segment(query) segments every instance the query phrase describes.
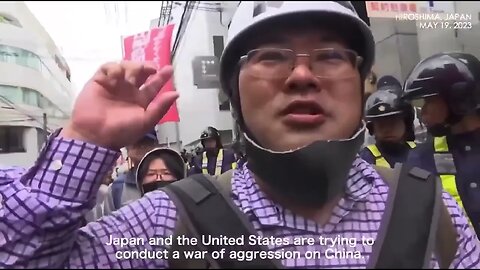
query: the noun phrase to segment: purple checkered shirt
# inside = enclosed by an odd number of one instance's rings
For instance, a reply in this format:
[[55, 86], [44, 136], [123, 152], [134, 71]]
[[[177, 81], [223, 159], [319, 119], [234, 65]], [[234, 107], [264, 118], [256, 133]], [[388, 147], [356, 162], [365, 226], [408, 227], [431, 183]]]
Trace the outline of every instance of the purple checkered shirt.
[[[167, 261], [163, 259], [118, 259], [119, 251], [148, 250], [160, 251], [167, 250], [168, 246], [150, 246], [147, 239], [143, 245], [121, 247], [107, 244], [111, 238], [163, 238], [172, 235], [177, 217], [176, 209], [165, 193], [158, 191], [152, 192], [99, 221], [80, 228], [84, 214], [93, 207], [97, 191], [103, 177], [115, 162], [118, 153], [80, 142], [68, 140], [52, 136], [34, 166], [27, 173], [18, 168], [0, 170], [0, 267], [29, 268], [168, 268]], [[270, 250], [299, 251], [303, 258], [281, 260], [286, 267], [331, 268], [365, 268], [372, 248], [368, 245], [362, 245], [362, 237], [375, 238], [379, 227], [387, 196], [388, 188], [373, 169], [364, 161], [357, 159], [352, 167], [344, 198], [338, 203], [329, 222], [323, 227], [310, 220], [307, 220], [272, 202], [259, 189], [248, 169], [242, 166], [235, 172], [232, 187], [234, 201], [243, 212], [247, 214], [260, 235], [280, 238], [311, 237], [317, 239], [314, 245], [282, 245], [270, 246]], [[458, 233], [459, 248], [451, 268], [480, 268], [480, 244], [458, 206], [450, 196], [444, 194], [443, 198], [450, 212]], [[320, 251], [322, 255], [330, 247], [318, 241], [319, 236], [330, 239], [339, 236], [356, 239], [356, 247], [344, 243], [334, 246], [336, 250], [361, 251], [361, 258], [328, 258], [324, 256], [314, 259], [304, 259], [303, 254], [307, 251]], [[433, 257], [432, 266], [439, 267]]]

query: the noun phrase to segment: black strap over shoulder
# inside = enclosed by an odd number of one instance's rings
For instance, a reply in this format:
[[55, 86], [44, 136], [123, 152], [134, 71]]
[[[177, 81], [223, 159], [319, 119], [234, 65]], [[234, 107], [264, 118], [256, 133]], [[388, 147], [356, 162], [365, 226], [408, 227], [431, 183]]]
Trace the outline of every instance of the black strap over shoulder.
[[[210, 264], [206, 267], [213, 268], [253, 268], [270, 269], [283, 268], [279, 261], [271, 260], [266, 260], [258, 258], [251, 261], [243, 260], [244, 261], [230, 259], [231, 252], [247, 252], [268, 251], [267, 246], [249, 245], [249, 235], [257, 235], [251, 223], [247, 219], [246, 215], [242, 213], [230, 198], [226, 198], [226, 194], [224, 194], [215, 179], [203, 174], [197, 174], [164, 187], [165, 190], [177, 207], [180, 216], [180, 220], [188, 233], [187, 237], [194, 237], [198, 239], [198, 245], [190, 250], [195, 250], [206, 251], [205, 259]], [[233, 239], [238, 239], [243, 238], [245, 245], [231, 245], [227, 244], [213, 245], [202, 245], [202, 237], [206, 239], [210, 237], [216, 239], [220, 238]], [[223, 259], [217, 259], [212, 257], [212, 251], [217, 255], [223, 250]], [[185, 259], [181, 253], [181, 259]]]
[[[441, 268], [448, 268], [454, 257], [457, 248], [456, 237], [456, 232], [447, 209], [441, 197], [441, 183], [432, 175], [425, 171], [405, 165], [397, 165], [395, 169], [375, 167], [389, 187], [389, 193], [381, 224], [367, 268], [429, 268], [434, 248]], [[251, 224], [230, 198], [231, 172], [215, 179], [206, 175], [196, 175], [171, 184], [163, 188], [175, 204], [180, 218], [177, 222], [175, 230], [175, 236], [184, 235], [199, 239], [199, 244], [195, 246], [180, 246], [175, 241], [171, 250], [178, 250], [182, 252], [186, 250], [204, 251], [207, 255], [201, 259], [186, 259], [182, 253], [179, 259], [169, 259], [170, 268], [198, 269], [213, 268], [264, 268], [269, 269], [284, 268], [278, 260], [260, 260], [246, 261], [230, 260], [228, 254], [232, 251], [266, 251], [266, 247], [248, 245], [248, 235], [257, 235]], [[217, 238], [223, 236], [230, 238], [245, 237], [245, 246], [231, 245], [221, 245], [205, 246], [201, 245], [201, 236], [211, 236]], [[225, 249], [223, 260], [216, 260], [212, 258], [212, 252]]]
[[435, 245], [435, 241], [440, 214], [442, 209], [441, 186], [434, 176], [423, 170], [406, 165], [397, 165], [395, 171], [400, 174], [396, 178], [400, 181], [391, 181], [389, 187], [389, 193], [385, 210], [379, 232], [370, 257], [368, 268], [381, 268], [385, 269], [392, 268], [431, 268], [430, 263]]

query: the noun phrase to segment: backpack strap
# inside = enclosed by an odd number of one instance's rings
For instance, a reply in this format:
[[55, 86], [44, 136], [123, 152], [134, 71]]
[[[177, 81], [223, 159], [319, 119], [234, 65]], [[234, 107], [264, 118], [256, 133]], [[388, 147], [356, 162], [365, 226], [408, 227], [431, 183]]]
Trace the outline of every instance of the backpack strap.
[[441, 196], [442, 191], [440, 183], [434, 176], [423, 170], [405, 165], [398, 164], [394, 169], [376, 166], [375, 168], [389, 186], [389, 193], [386, 207], [379, 232], [370, 259], [368, 268], [419, 268], [430, 268], [429, 264], [434, 250], [441, 269], [448, 268], [455, 256], [458, 245], [456, 240], [457, 234], [448, 211]]
[[[400, 165], [393, 169], [382, 167], [374, 166], [377, 171], [390, 188], [385, 212], [382, 219], [382, 224], [370, 257], [368, 268], [410, 268], [414, 267], [429, 268], [429, 263], [434, 249], [441, 268], [448, 268], [455, 256], [458, 245], [456, 240], [457, 234], [452, 222], [451, 217], [441, 197], [441, 188], [437, 181], [428, 172], [415, 168]], [[170, 268], [188, 268], [188, 269], [258, 267], [271, 269], [284, 267], [277, 261], [256, 260], [249, 262], [245, 262], [228, 260], [228, 256], [224, 256], [224, 260], [212, 260], [211, 251], [218, 251], [225, 247], [226, 252], [242, 250], [266, 250], [262, 247], [214, 246], [204, 247], [200, 241], [202, 235], [210, 235], [214, 236], [225, 235], [229, 237], [256, 234], [251, 224], [246, 217], [230, 200], [232, 169], [214, 179], [206, 175], [197, 175], [171, 184], [164, 189], [175, 204], [180, 217], [177, 221], [174, 234], [174, 244], [170, 250], [169, 264]], [[205, 259], [197, 260], [184, 258], [182, 251], [187, 250], [200, 250], [206, 252]], [[195, 246], [178, 245], [175, 237], [183, 235], [199, 239], [199, 245]], [[172, 251], [179, 251], [180, 258], [172, 258]]]
[[[174, 235], [174, 244], [170, 250], [169, 263], [170, 268], [256, 268], [271, 269], [284, 268], [278, 260], [268, 260], [257, 258], [251, 261], [231, 260], [229, 256], [231, 252], [249, 252], [268, 251], [267, 246], [249, 245], [248, 236], [257, 234], [251, 223], [243, 212], [230, 200], [231, 180], [232, 171], [220, 176], [216, 179], [204, 174], [197, 174], [173, 183], [163, 188], [175, 204], [179, 215]], [[212, 237], [216, 238], [224, 237], [238, 239], [243, 239], [244, 245], [202, 245], [202, 237]], [[182, 236], [199, 239], [197, 245], [187, 246], [179, 245], [176, 236]], [[197, 251], [204, 252], [204, 259], [193, 260], [184, 256], [183, 251]], [[218, 254], [223, 251], [223, 258], [214, 260], [212, 252]], [[173, 259], [174, 251], [179, 251], [179, 257]]]
[[225, 194], [225, 196], [229, 197], [231, 193], [232, 188], [232, 184], [231, 181], [233, 177], [233, 173], [234, 171], [235, 170], [231, 169], [218, 176], [215, 177], [221, 189], [221, 192]]

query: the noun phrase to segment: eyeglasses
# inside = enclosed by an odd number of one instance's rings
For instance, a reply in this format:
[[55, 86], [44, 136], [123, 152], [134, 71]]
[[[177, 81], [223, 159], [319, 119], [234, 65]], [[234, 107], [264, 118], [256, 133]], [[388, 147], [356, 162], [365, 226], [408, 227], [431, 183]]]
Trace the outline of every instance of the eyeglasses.
[[162, 170], [160, 171], [148, 171], [145, 178], [151, 180], [171, 180], [173, 176], [168, 170]]
[[291, 49], [271, 48], [253, 49], [240, 58], [240, 64], [249, 71], [256, 76], [267, 79], [286, 78], [290, 76], [291, 72], [295, 69], [297, 57], [305, 57], [309, 58], [309, 67], [311, 71], [316, 77], [323, 78], [342, 78], [353, 77], [357, 68], [362, 61], [362, 57], [352, 50], [332, 48], [316, 49], [307, 54], [306, 53], [298, 54]]

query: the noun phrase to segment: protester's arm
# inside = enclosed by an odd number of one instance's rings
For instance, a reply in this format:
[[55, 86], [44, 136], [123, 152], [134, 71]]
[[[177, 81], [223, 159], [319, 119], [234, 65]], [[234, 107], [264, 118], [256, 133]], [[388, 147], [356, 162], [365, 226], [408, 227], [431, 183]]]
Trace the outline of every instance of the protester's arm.
[[464, 213], [456, 202], [448, 193], [444, 192], [443, 195], [443, 199], [450, 213], [454, 225], [458, 234], [457, 238], [458, 248], [454, 260], [450, 266], [450, 268], [457, 269], [476, 269], [480, 268], [480, 243], [473, 229], [469, 224], [467, 218]]
[[113, 188], [113, 187], [115, 183], [112, 183], [108, 188], [106, 196], [103, 203], [103, 216], [106, 216], [110, 214], [114, 211], [116, 210], [116, 208], [114, 203], [113, 192], [115, 191]]
[[[161, 269], [169, 267], [164, 256], [168, 253], [168, 246], [161, 241], [172, 236], [176, 220], [176, 209], [165, 193], [161, 191], [154, 191], [147, 194], [141, 198], [121, 208], [109, 216], [105, 216], [96, 222], [90, 223], [79, 232], [72, 251], [65, 266], [69, 268], [97, 269], [102, 268], [127, 268], [132, 269], [136, 268]], [[130, 245], [110, 244], [112, 238], [134, 241]], [[153, 259], [138, 256], [141, 252], [150, 252], [147, 256]], [[158, 243], [148, 242], [152, 239], [157, 239]], [[129, 256], [133, 256], [133, 259], [124, 259]]]
[[[119, 149], [137, 141], [161, 119], [179, 96], [175, 91], [158, 92], [172, 76], [173, 68], [169, 65], [158, 70], [153, 64], [128, 61], [117, 63], [106, 63], [99, 68], [77, 96], [70, 120], [62, 131], [60, 139], [57, 133], [48, 140], [35, 165], [27, 172], [20, 177], [11, 177], [12, 173], [0, 175], [0, 267], [31, 268], [42, 268], [77, 267], [67, 264], [72, 259], [73, 246], [77, 252], [86, 246], [79, 234], [79, 227], [86, 212], [93, 208], [99, 186], [119, 155]], [[96, 260], [102, 260], [108, 253], [103, 249], [93, 251]], [[143, 235], [137, 227], [134, 235], [132, 230], [125, 232], [125, 236]], [[122, 220], [122, 224], [128, 224], [129, 220]], [[78, 259], [83, 262], [83, 258]]]
[[229, 150], [228, 153], [228, 160], [229, 168], [227, 169], [236, 169], [237, 167], [237, 160], [235, 156], [235, 153], [233, 151]]
[[375, 164], [375, 158], [369, 149], [365, 147], [359, 152], [359, 156], [364, 160], [370, 164]]
[[112, 151], [89, 144], [57, 137], [58, 133], [50, 137], [45, 147], [40, 154], [36, 164], [21, 176], [11, 172], [0, 176], [0, 268], [10, 267], [25, 268], [62, 267], [74, 244], [77, 232], [82, 223], [85, 213], [94, 207], [96, 195], [102, 180], [113, 164], [118, 156], [117, 151]]

